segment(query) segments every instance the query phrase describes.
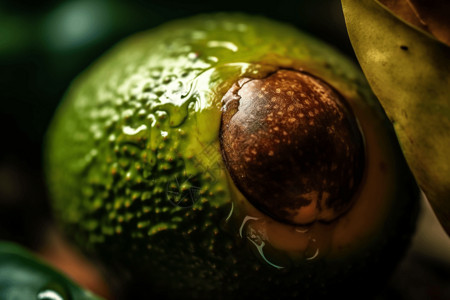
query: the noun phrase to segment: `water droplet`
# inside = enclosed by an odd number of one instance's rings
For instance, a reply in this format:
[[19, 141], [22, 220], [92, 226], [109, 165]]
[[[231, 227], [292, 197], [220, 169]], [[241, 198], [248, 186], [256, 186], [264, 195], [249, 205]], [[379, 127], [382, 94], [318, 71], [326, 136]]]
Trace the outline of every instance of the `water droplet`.
[[149, 114], [148, 116], [147, 114], [147, 120], [150, 120], [151, 121], [150, 126], [153, 127], [154, 127], [156, 123], [156, 119], [154, 115], [153, 114]]
[[36, 299], [39, 300], [69, 300], [71, 299], [69, 290], [63, 285], [59, 282], [53, 281], [51, 281], [41, 288], [36, 295]]
[[124, 110], [122, 113], [122, 118], [124, 119], [128, 119], [133, 115], [133, 111], [130, 109], [126, 109], [128, 110]]
[[155, 69], [151, 71], [150, 76], [155, 79], [159, 79], [160, 78], [162, 73], [161, 70]]
[[218, 61], [218, 58], [214, 56], [209, 56], [207, 57], [208, 61], [215, 63], [219, 62]]
[[245, 216], [243, 220], [239, 230], [239, 234], [241, 238], [243, 237], [242, 232], [245, 225], [249, 220], [259, 220], [259, 218], [250, 216]]
[[317, 248], [315, 252], [312, 256], [306, 258], [307, 261], [309, 261], [313, 260], [317, 258], [319, 254], [319, 248]]
[[261, 257], [266, 263], [275, 268], [279, 269], [283, 269], [285, 267], [277, 265], [268, 260], [265, 255], [263, 249], [265, 245], [265, 242], [260, 239], [260, 238], [255, 241], [255, 239], [254, 239], [249, 236], [247, 238], [256, 248]]
[[124, 134], [129, 135], [135, 135], [141, 132], [142, 131], [147, 130], [147, 126], [144, 124], [136, 128], [133, 128], [129, 126], [124, 126], [122, 130]]
[[155, 93], [151, 92], [143, 92], [145, 93], [141, 93], [139, 97], [139, 100], [144, 101], [146, 101], [146, 106], [152, 106], [154, 102], [158, 99], [158, 97]]
[[196, 99], [192, 98], [189, 98], [184, 101], [181, 105], [177, 105], [172, 103], [166, 103], [159, 105], [155, 107], [156, 113], [163, 111], [169, 116], [169, 123], [171, 127], [177, 127], [184, 123], [185, 119], [186, 120], [189, 113], [189, 104], [193, 102]]
[[167, 115], [168, 115], [166, 111], [161, 110], [157, 110], [155, 113], [155, 114], [157, 118], [157, 119], [162, 120], [166, 119]]
[[234, 43], [227, 41], [222, 41], [212, 40], [207, 43], [207, 46], [213, 48], [219, 47], [220, 48], [224, 48], [229, 50], [233, 52], [237, 52], [238, 51], [238, 47]]
[[299, 226], [295, 228], [295, 231], [301, 233], [306, 233], [310, 230], [309, 229], [308, 227]]
[[178, 77], [174, 75], [168, 75], [164, 77], [163, 80], [162, 80], [164, 84], [167, 84], [171, 82]]
[[225, 221], [227, 222], [231, 217], [234, 209], [234, 204], [232, 201], [231, 206], [231, 208], [229, 213]]
[[50, 289], [45, 289], [37, 294], [37, 299], [40, 300], [64, 300], [65, 298], [55, 291]]
[[188, 59], [194, 61], [198, 58], [199, 54], [198, 56], [198, 53], [194, 52], [190, 52], [188, 55]]
[[115, 142], [116, 138], [117, 137], [113, 134], [112, 134], [108, 137], [108, 141], [112, 143]]

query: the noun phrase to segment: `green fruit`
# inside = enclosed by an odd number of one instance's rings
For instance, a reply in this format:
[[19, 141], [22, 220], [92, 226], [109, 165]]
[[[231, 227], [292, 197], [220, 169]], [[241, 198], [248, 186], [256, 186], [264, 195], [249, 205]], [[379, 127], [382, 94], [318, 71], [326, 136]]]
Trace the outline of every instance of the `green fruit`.
[[5, 300], [19, 300], [26, 299], [49, 300], [101, 300], [89, 292], [82, 289], [74, 283], [64, 276], [43, 263], [26, 250], [19, 246], [8, 242], [0, 242], [0, 299]]
[[[261, 18], [241, 15], [216, 14], [196, 17], [171, 23], [150, 31], [138, 34], [119, 44], [79, 77], [73, 84], [57, 112], [49, 130], [46, 155], [49, 185], [57, 216], [67, 232], [87, 254], [97, 256], [122, 283], [123, 298], [139, 293], [165, 298], [200, 298], [291, 297], [316, 298], [340, 294], [348, 296], [374, 294], [403, 253], [413, 227], [418, 200], [418, 190], [405, 164], [390, 125], [359, 71], [348, 60], [326, 45], [288, 26]], [[332, 159], [325, 169], [310, 170], [314, 178], [302, 175], [305, 182], [313, 182], [314, 191], [305, 184], [310, 199], [300, 200], [317, 206], [296, 215], [297, 204], [287, 203], [277, 211], [272, 211], [265, 198], [253, 193], [255, 186], [273, 186], [275, 196], [291, 178], [270, 178], [274, 163], [248, 166], [260, 179], [244, 182], [243, 168], [235, 168], [250, 152], [262, 150], [255, 139], [250, 146], [232, 130], [240, 126], [236, 113], [241, 110], [238, 98], [250, 100], [258, 96], [267, 103], [267, 117], [282, 105], [291, 114], [291, 103], [299, 118], [305, 117], [310, 135], [298, 126], [288, 130], [283, 126], [292, 118], [275, 117], [280, 123], [280, 141], [289, 136], [272, 154], [268, 148], [265, 157], [291, 157], [290, 140], [301, 136], [310, 159], [315, 162], [314, 150], [336, 147], [317, 133], [315, 123], [321, 122], [320, 130], [330, 129], [326, 137], [344, 142], [335, 148], [350, 152], [348, 161], [359, 161], [349, 169], [339, 162], [334, 169]], [[348, 172], [349, 187], [335, 189], [329, 194], [346, 196], [341, 205], [330, 204], [319, 187], [326, 186], [325, 180], [338, 178], [333, 169]], [[319, 118], [320, 112], [334, 114], [324, 104], [336, 105], [336, 115], [342, 117]], [[275, 145], [277, 138], [262, 132], [265, 146]], [[293, 101], [299, 97], [305, 100], [297, 106], [306, 105], [310, 111], [297, 110]], [[267, 96], [254, 88], [267, 83]], [[292, 161], [293, 169], [297, 170], [304, 161]], [[327, 209], [321, 212], [318, 196]], [[241, 133], [252, 137], [252, 130]], [[340, 134], [333, 134], [335, 124]], [[235, 155], [242, 147], [242, 156]], [[251, 109], [254, 102], [246, 102]]]
[[450, 48], [427, 34], [408, 25], [397, 18], [375, 1], [354, 1], [346, 0], [342, 2], [350, 39], [362, 68], [372, 88], [392, 122], [404, 154], [410, 168], [427, 197], [444, 229], [450, 235], [450, 175], [450, 157], [448, 149], [450, 145]]

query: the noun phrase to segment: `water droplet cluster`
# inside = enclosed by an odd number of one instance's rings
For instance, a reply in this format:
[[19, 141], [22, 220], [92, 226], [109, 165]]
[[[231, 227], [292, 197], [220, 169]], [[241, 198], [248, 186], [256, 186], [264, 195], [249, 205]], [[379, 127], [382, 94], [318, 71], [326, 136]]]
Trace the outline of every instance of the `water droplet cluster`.
[[[165, 248], [159, 248], [161, 234], [170, 230], [179, 238], [187, 239], [196, 235], [202, 238], [202, 245], [208, 249], [213, 250], [218, 230], [212, 223], [220, 221], [221, 213], [220, 206], [230, 201], [224, 187], [223, 172], [217, 167], [214, 171], [205, 160], [211, 159], [211, 155], [203, 155], [205, 148], [219, 154], [218, 145], [214, 139], [198, 141], [198, 135], [202, 129], [199, 123], [202, 113], [197, 111], [196, 103], [201, 102], [203, 97], [194, 90], [197, 80], [205, 68], [212, 66], [188, 46], [181, 50], [170, 43], [162, 45], [181, 61], [167, 63], [168, 58], [162, 59], [157, 55], [149, 62], [143, 53], [127, 53], [133, 61], [139, 55], [143, 63], [124, 63], [107, 68], [100, 68], [87, 85], [70, 94], [65, 113], [70, 115], [70, 119], [64, 119], [56, 134], [59, 145], [58, 153], [49, 158], [53, 161], [53, 187], [59, 200], [55, 204], [58, 216], [63, 219], [69, 231], [75, 233], [76, 240], [90, 251], [99, 252], [123, 243], [132, 249], [140, 249], [148, 254], [138, 257], [140, 261], [147, 260], [156, 252], [164, 252]], [[125, 251], [123, 255], [127, 260], [135, 258], [133, 251]]]

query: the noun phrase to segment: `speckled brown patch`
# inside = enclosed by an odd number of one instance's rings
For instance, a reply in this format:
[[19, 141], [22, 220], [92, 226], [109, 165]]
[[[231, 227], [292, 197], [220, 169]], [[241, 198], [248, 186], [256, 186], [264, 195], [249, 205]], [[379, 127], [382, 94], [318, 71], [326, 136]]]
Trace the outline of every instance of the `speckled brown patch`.
[[352, 203], [353, 195], [360, 181], [364, 165], [364, 151], [363, 140], [354, 116], [340, 95], [324, 82], [308, 74], [290, 70], [280, 70], [263, 79], [255, 79], [245, 78], [236, 83], [223, 98], [223, 110], [220, 136], [223, 158], [230, 174], [236, 185], [252, 204], [267, 214], [278, 220], [295, 224], [308, 224], [315, 221], [331, 221], [348, 210]]

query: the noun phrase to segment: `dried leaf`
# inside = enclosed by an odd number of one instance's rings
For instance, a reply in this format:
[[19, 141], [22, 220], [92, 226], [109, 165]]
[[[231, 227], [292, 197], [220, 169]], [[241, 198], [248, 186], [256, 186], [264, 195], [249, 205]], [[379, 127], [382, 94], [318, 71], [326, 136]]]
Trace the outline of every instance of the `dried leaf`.
[[430, 34], [440, 41], [450, 46], [450, 1], [446, 0], [376, 0], [381, 4], [399, 18], [408, 23]]
[[342, 0], [344, 14], [350, 39], [360, 64], [374, 92], [383, 106], [394, 127], [407, 161], [415, 177], [428, 199], [445, 230], [450, 236], [450, 48], [444, 44], [403, 22], [373, 0]]

